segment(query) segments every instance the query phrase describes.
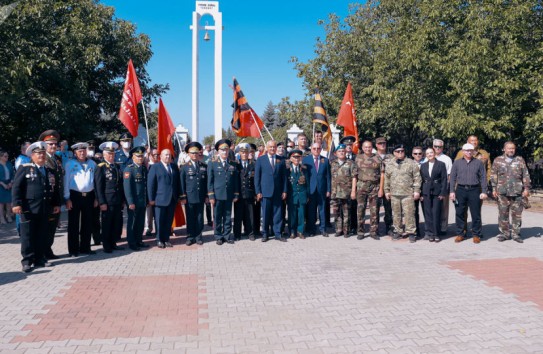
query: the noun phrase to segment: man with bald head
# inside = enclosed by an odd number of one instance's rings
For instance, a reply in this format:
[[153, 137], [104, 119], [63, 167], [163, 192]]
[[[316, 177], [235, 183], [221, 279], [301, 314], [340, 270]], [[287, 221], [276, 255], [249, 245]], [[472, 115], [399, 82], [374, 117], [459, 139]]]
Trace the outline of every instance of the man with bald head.
[[160, 155], [160, 162], [153, 164], [149, 170], [147, 184], [148, 197], [150, 205], [154, 206], [154, 210], [157, 229], [157, 245], [159, 248], [172, 247], [170, 240], [175, 209], [180, 197], [180, 177], [178, 168], [176, 164], [172, 162], [172, 152], [168, 149], [163, 149]]
[[257, 200], [262, 201], [261, 206], [263, 223], [262, 232], [262, 242], [266, 242], [272, 230], [277, 240], [284, 242], [287, 240], [282, 237], [281, 231], [282, 221], [282, 210], [283, 200], [286, 200], [287, 187], [286, 172], [286, 164], [284, 159], [276, 154], [277, 145], [277, 141], [269, 140], [266, 145], [266, 153], [258, 158], [255, 167], [255, 176], [254, 181]]

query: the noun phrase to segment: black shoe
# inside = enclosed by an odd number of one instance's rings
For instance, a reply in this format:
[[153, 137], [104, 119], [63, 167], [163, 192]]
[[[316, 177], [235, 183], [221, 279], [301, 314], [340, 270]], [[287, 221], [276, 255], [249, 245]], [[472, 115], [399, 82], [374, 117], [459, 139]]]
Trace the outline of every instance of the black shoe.
[[518, 243], [523, 243], [523, 241], [521, 237], [515, 237], [512, 239]]
[[267, 242], [268, 241], [268, 237], [266, 236], [262, 236], [261, 242], [262, 241], [263, 242]]
[[228, 242], [226, 243], [230, 244], [234, 244], [236, 242], [232, 239], [230, 239], [226, 241]]
[[344, 238], [349, 238], [350, 236], [350, 234], [344, 234]]
[[254, 235], [250, 235], [249, 238], [250, 241], [255, 241], [255, 236]]
[[283, 242], [287, 242], [287, 239], [282, 237], [278, 238], [275, 239], [278, 241]]
[[45, 257], [50, 260], [58, 259], [61, 258], [53, 253], [49, 254]]
[[190, 246], [196, 242], [192, 239], [187, 239], [185, 244], [187, 245], [185, 246]]
[[54, 265], [51, 263], [46, 261], [42, 261], [42, 262], [35, 263], [35, 268], [51, 267]]
[[373, 233], [370, 233], [370, 237], [375, 240], [380, 240], [379, 236], [375, 233], [371, 234]]
[[203, 245], [203, 241], [202, 240], [198, 240], [196, 241], [197, 245]]
[[152, 231], [151, 230], [147, 230], [145, 233], [145, 237], [146, 235], [147, 237], [152, 235]]
[[434, 242], [438, 243], [439, 242], [441, 241], [441, 238], [438, 236], [434, 236]]
[[140, 251], [140, 248], [136, 246], [129, 246], [129, 249], [133, 251]]
[[224, 241], [221, 239], [220, 239], [216, 241], [216, 244], [219, 245], [223, 245]]
[[116, 245], [115, 245], [111, 248], [114, 250], [124, 250], [124, 247], [120, 247]]
[[26, 264], [22, 266], [22, 272], [27, 273], [31, 272], [32, 271], [32, 267], [29, 265]]
[[173, 247], [173, 246], [170, 242], [166, 242], [163, 244], [167, 247]]
[[96, 252], [91, 250], [90, 251], [82, 252], [80, 252], [81, 254], [92, 255], [96, 254]]
[[322, 236], [325, 237], [329, 237], [328, 232], [327, 234], [326, 230], [322, 230], [324, 231], [321, 231]]
[[337, 233], [337, 231], [334, 236], [337, 237], [339, 237], [343, 235], [342, 231], [341, 233]]
[[392, 240], [399, 240], [401, 239], [401, 235], [397, 233], [393, 233], [392, 236]]
[[362, 234], [358, 234], [357, 236], [357, 240], [361, 240], [364, 239], [364, 235]]
[[165, 248], [165, 244], [163, 242], [159, 241], [158, 240], [157, 245], [159, 248]]
[[142, 242], [143, 243], [139, 243], [137, 246], [140, 248], [149, 248], [150, 246]]
[[80, 255], [77, 253], [69, 253], [69, 257], [77, 257]]
[[105, 253], [110, 254], [112, 253], [112, 250], [110, 249], [103, 249], [104, 254]]
[[508, 240], [508, 238], [502, 235], [501, 235], [497, 237], [497, 240], [500, 242], [504, 242], [504, 241]]
[[415, 243], [416, 241], [416, 235], [412, 235], [412, 234], [408, 236], [409, 238], [409, 242], [411, 243]]

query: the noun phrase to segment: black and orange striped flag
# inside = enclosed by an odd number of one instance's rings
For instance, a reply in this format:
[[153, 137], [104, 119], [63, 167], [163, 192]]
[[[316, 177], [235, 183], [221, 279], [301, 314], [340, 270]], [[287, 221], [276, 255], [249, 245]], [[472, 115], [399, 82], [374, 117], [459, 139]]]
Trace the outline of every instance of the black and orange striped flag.
[[315, 104], [314, 109], [313, 118], [312, 122], [321, 124], [321, 129], [323, 132], [323, 140], [327, 143], [323, 150], [329, 151], [332, 146], [332, 136], [329, 123], [327, 117], [324, 105], [320, 94], [317, 88], [315, 91]]
[[264, 125], [263, 122], [249, 105], [246, 98], [241, 90], [240, 86], [235, 77], [233, 80], [234, 97], [234, 101], [232, 105], [233, 109], [233, 116], [231, 122], [231, 127], [238, 137], [253, 137], [258, 138], [262, 136], [260, 132]]

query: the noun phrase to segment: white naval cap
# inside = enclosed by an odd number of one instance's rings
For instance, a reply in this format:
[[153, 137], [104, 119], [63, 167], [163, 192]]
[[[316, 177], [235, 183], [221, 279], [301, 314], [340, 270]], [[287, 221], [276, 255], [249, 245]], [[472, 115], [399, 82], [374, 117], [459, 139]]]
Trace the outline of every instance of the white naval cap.
[[89, 145], [88, 143], [84, 142], [79, 142], [71, 146], [71, 149], [74, 150], [87, 149]]
[[103, 142], [99, 147], [100, 150], [110, 152], [115, 152], [115, 150], [117, 150], [119, 146], [116, 142], [109, 141], [107, 142]]
[[25, 153], [30, 158], [33, 152], [38, 152], [45, 151], [46, 149], [46, 143], [42, 141], [32, 143], [26, 150]]
[[251, 147], [249, 143], [240, 143], [239, 145], [238, 143], [238, 147], [237, 145], [238, 150], [250, 151], [251, 149]]

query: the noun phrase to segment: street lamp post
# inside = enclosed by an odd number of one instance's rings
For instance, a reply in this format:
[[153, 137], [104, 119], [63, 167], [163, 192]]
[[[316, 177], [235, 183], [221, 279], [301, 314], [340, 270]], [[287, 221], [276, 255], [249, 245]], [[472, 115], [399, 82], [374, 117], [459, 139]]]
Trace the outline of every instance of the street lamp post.
[[[198, 75], [199, 59], [198, 52], [199, 30], [206, 30], [206, 35], [204, 40], [209, 40], [209, 36], [207, 31], [215, 30], [214, 53], [214, 73], [215, 77], [214, 94], [214, 132], [216, 141], [222, 138], [222, 28], [222, 14], [219, 10], [219, 5], [218, 1], [196, 1], [196, 9], [193, 13], [193, 23], [190, 27], [193, 32], [192, 35], [192, 137], [194, 141], [198, 141], [199, 106], [199, 94]], [[213, 17], [214, 21], [214, 26], [204, 25], [206, 26], [198, 26], [203, 15], [209, 15]]]

